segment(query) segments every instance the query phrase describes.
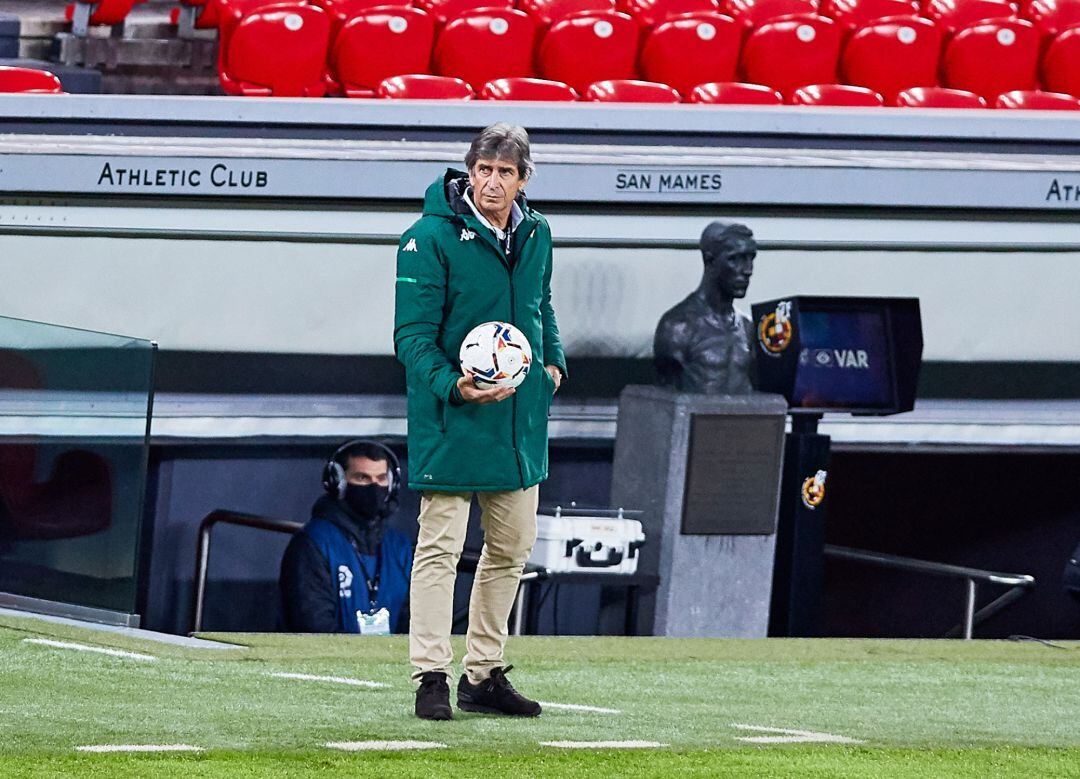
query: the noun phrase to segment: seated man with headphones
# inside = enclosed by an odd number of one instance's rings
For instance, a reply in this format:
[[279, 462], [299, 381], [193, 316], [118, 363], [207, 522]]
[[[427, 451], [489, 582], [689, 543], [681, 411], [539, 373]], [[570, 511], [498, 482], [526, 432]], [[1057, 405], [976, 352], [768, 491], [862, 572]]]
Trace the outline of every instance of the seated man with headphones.
[[408, 592], [413, 553], [410, 541], [405, 534], [387, 527], [385, 521], [396, 509], [402, 474], [397, 458], [388, 447], [372, 441], [352, 440], [337, 448], [326, 463], [323, 473], [324, 494], [314, 504], [311, 519], [291, 540], [282, 559], [280, 580], [285, 630], [293, 632], [383, 634], [408, 631]]

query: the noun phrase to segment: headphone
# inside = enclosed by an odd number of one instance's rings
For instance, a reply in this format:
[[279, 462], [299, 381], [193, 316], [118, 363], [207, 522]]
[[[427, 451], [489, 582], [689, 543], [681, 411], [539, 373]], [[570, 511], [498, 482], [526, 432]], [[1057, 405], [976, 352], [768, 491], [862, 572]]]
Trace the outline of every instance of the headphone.
[[353, 439], [344, 443], [335, 450], [324, 465], [322, 476], [322, 485], [327, 495], [339, 501], [344, 498], [347, 486], [346, 471], [343, 455], [351, 449], [363, 445], [374, 447], [384, 454], [388, 465], [389, 486], [383, 506], [379, 512], [379, 517], [384, 518], [394, 513], [398, 506], [398, 496], [402, 479], [399, 460], [391, 449], [382, 443], [366, 439]]

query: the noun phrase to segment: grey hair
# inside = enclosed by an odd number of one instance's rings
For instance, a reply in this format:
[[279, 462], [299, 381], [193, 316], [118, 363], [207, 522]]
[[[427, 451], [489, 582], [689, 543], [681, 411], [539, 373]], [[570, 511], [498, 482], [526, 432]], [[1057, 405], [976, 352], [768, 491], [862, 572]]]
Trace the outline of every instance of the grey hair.
[[466, 169], [471, 172], [478, 159], [505, 160], [516, 164], [520, 178], [530, 178], [535, 172], [535, 167], [531, 159], [528, 133], [523, 127], [500, 122], [484, 128], [473, 140], [465, 158]]
[[702, 232], [699, 244], [700, 249], [706, 261], [728, 250], [730, 245], [740, 240], [754, 242], [753, 232], [745, 225], [737, 223], [726, 223], [718, 221], [713, 221]]

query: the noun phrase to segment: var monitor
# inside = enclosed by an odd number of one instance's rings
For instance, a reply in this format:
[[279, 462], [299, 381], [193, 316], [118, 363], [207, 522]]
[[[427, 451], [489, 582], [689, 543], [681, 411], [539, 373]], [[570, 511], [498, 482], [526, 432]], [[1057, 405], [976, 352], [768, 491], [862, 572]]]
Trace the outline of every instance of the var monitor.
[[914, 298], [877, 298], [796, 296], [752, 305], [755, 334], [755, 356], [758, 390], [784, 394], [793, 412], [847, 411], [858, 414], [888, 415], [913, 409], [923, 345], [919, 300]]

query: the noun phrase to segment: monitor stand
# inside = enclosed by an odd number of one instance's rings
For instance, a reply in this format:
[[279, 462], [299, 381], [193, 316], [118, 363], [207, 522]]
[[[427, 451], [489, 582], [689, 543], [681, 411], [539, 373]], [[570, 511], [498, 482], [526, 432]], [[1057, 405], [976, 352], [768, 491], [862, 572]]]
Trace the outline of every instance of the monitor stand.
[[786, 436], [784, 455], [783, 480], [776, 540], [776, 562], [773, 580], [769, 627], [769, 636], [813, 637], [821, 634], [823, 594], [823, 578], [827, 473], [830, 451], [830, 437], [816, 432], [822, 414], [792, 412], [791, 432]]

